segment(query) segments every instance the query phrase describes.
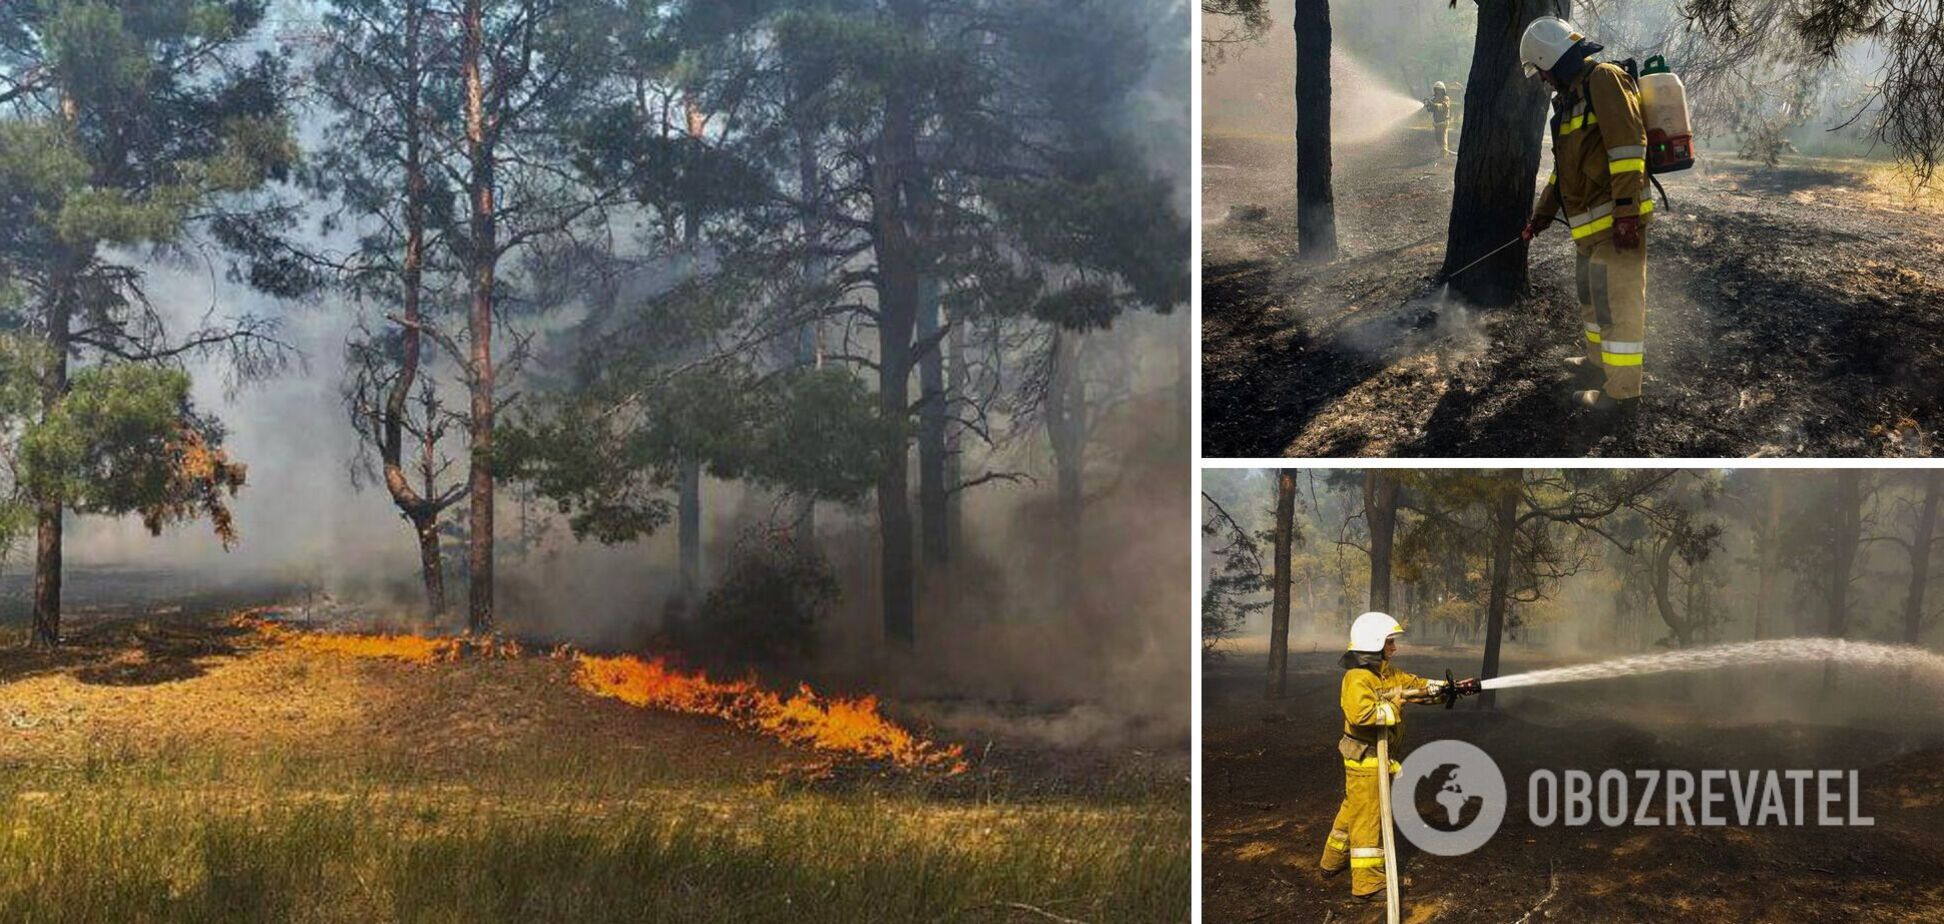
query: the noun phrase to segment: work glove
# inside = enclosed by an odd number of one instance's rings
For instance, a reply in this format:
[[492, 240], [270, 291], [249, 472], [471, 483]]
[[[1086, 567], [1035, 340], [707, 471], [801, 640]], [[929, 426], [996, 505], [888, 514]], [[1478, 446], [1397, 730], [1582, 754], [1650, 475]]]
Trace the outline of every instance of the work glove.
[[1522, 240], [1530, 242], [1550, 224], [1550, 219], [1534, 216], [1521, 231]]
[[1614, 226], [1613, 241], [1617, 250], [1631, 250], [1639, 247], [1641, 242], [1639, 220], [1637, 216], [1622, 216], [1615, 219]]

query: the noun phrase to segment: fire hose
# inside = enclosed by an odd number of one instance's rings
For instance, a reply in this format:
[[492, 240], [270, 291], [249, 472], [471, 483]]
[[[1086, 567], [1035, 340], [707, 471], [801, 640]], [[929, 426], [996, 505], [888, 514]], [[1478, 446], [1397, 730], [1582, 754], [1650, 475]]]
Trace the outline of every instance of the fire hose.
[[1378, 792], [1380, 807], [1381, 829], [1381, 841], [1386, 881], [1386, 924], [1400, 924], [1401, 902], [1391, 800], [1390, 769], [1388, 735], [1378, 738], [1377, 749]]
[[[1391, 793], [1389, 742], [1388, 736], [1381, 736], [1377, 743], [1377, 762], [1381, 836], [1386, 882], [1386, 924], [1399, 924], [1401, 907], [1398, 865], [1399, 859], [1396, 848]], [[1446, 709], [1453, 709], [1458, 697], [1477, 694], [1482, 689], [1476, 680], [1457, 681], [1448, 669], [1445, 682], [1428, 701], [1432, 702], [1443, 701]]]

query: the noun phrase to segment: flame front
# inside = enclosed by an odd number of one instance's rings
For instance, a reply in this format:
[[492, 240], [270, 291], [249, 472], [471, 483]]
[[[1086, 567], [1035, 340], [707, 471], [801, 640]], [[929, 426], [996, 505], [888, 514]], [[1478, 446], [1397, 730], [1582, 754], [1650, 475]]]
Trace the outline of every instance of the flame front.
[[432, 638], [409, 634], [373, 634], [300, 631], [250, 612], [234, 619], [236, 625], [253, 630], [274, 641], [314, 651], [359, 657], [388, 659], [420, 664], [456, 662], [469, 653], [492, 657], [517, 657], [522, 653], [516, 643], [496, 640], [484, 641], [456, 637]]
[[[576, 653], [575, 683], [583, 689], [639, 707], [714, 716], [793, 744], [828, 752], [893, 762], [903, 767], [957, 774], [966, 769], [961, 746], [941, 746], [921, 738], [882, 715], [876, 696], [849, 698], [821, 696], [805, 684], [787, 698], [746, 681], [716, 682], [703, 674], [678, 671], [661, 660], [623, 655], [608, 657]], [[301, 631], [251, 612], [238, 615], [233, 622], [278, 643], [320, 652], [421, 664], [456, 662], [466, 657], [511, 658], [524, 654], [517, 644], [502, 640], [455, 637], [433, 638], [407, 634], [368, 634]]]
[[760, 731], [790, 743], [826, 751], [891, 761], [905, 767], [938, 770], [954, 774], [966, 770], [961, 746], [942, 747], [922, 739], [883, 716], [873, 695], [854, 699], [821, 697], [805, 684], [788, 699], [747, 682], [712, 681], [705, 674], [677, 671], [658, 659], [643, 659], [626, 655], [610, 657], [578, 654], [575, 681], [586, 690], [640, 707], [714, 716]]

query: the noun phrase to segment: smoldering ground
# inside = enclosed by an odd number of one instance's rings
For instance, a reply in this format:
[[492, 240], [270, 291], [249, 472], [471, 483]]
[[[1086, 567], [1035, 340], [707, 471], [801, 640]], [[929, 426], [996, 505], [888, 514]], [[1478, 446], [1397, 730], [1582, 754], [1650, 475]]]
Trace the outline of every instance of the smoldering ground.
[[[1436, 301], [1452, 202], [1454, 159], [1439, 159], [1426, 114], [1376, 139], [1336, 138], [1334, 181], [1339, 257], [1327, 266], [1301, 261], [1295, 252], [1293, 140], [1287, 19], [1280, 13], [1262, 43], [1236, 49], [1206, 72], [1205, 174], [1204, 279], [1204, 451], [1214, 456], [1893, 456], [1932, 453], [1943, 418], [1928, 382], [1944, 357], [1944, 326], [1935, 314], [1939, 276], [1936, 187], [1917, 188], [1863, 134], [1870, 115], [1844, 103], [1876, 60], [1868, 49], [1854, 49], [1812, 85], [1787, 120], [1767, 111], [1779, 102], [1731, 81], [1695, 88], [1700, 159], [1695, 169], [1662, 177], [1666, 191], [1648, 241], [1646, 410], [1653, 423], [1625, 436], [1577, 425], [1562, 403], [1571, 386], [1564, 362], [1580, 342], [1572, 249], [1561, 228], [1551, 229], [1530, 245], [1528, 292], [1507, 307], [1474, 312], [1469, 325], [1486, 340], [1482, 351], [1454, 350]], [[1384, 52], [1359, 16], [1337, 23], [1335, 52], [1349, 54], [1379, 82], [1401, 87], [1400, 66], [1431, 67], [1445, 81], [1463, 80], [1473, 25], [1456, 11], [1428, 31], [1405, 22], [1397, 49]], [[1608, 44], [1614, 56], [1645, 55], [1661, 49], [1619, 35]], [[1277, 114], [1266, 118], [1243, 104], [1253, 95]], [[1452, 37], [1463, 39], [1450, 62], [1439, 63]]]

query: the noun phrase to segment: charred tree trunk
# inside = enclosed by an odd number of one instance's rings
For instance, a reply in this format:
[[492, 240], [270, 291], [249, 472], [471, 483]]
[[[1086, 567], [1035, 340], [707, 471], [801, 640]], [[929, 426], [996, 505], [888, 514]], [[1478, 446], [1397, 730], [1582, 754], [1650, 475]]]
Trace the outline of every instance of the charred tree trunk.
[[1392, 561], [1399, 482], [1394, 477], [1376, 469], [1366, 469], [1363, 486], [1366, 517], [1370, 533], [1370, 570], [1369, 609], [1389, 613], [1391, 611]]
[[[1503, 631], [1507, 613], [1514, 541], [1518, 519], [1518, 506], [1522, 492], [1523, 476], [1521, 470], [1513, 470], [1505, 476], [1506, 483], [1495, 503], [1492, 554], [1492, 572], [1486, 624], [1486, 637], [1480, 679], [1490, 679], [1499, 675], [1499, 669]], [[1480, 694], [1480, 709], [1494, 708], [1495, 696], [1491, 690]]]
[[[1848, 590], [1852, 579], [1856, 556], [1861, 543], [1861, 509], [1863, 500], [1861, 488], [1861, 473], [1854, 469], [1838, 469], [1837, 473], [1836, 522], [1831, 551], [1827, 611], [1825, 623], [1826, 634], [1833, 639], [1846, 637], [1849, 612]], [[1824, 682], [1825, 692], [1834, 685], [1837, 665], [1832, 661], [1826, 664]]]
[[922, 559], [927, 566], [942, 567], [949, 557], [947, 454], [948, 397], [946, 393], [938, 283], [928, 277], [921, 285], [916, 332], [920, 352], [918, 360], [919, 399], [918, 453], [919, 497]]
[[1567, 17], [1566, 0], [1479, 0], [1474, 52], [1465, 91], [1464, 112], [1445, 259], [1439, 275], [1448, 277], [1451, 288], [1473, 303], [1487, 307], [1505, 307], [1524, 287], [1527, 276], [1527, 245], [1518, 242], [1455, 277], [1449, 275], [1520, 235], [1534, 202], [1549, 94], [1539, 79], [1523, 77], [1517, 47], [1526, 24], [1541, 16]]
[[469, 325], [470, 439], [468, 490], [470, 494], [468, 560], [470, 586], [468, 629], [474, 633], [492, 632], [494, 625], [494, 500], [493, 441], [495, 406], [492, 342], [497, 253], [495, 198], [494, 127], [487, 124], [482, 66], [484, 51], [482, 0], [469, 0], [464, 4], [462, 65], [465, 90], [466, 150], [469, 165], [467, 188], [470, 205], [469, 273], [470, 281]]
[[1332, 182], [1330, 56], [1331, 50], [1331, 26], [1328, 0], [1295, 0], [1293, 22], [1296, 50], [1296, 107], [1297, 231], [1299, 256], [1304, 260], [1327, 261], [1335, 258], [1337, 251]]
[[1913, 645], [1919, 644], [1925, 616], [1924, 609], [1940, 494], [1944, 492], [1944, 472], [1930, 470], [1925, 473], [1925, 491], [1910, 551], [1912, 565], [1910, 583], [1905, 605], [1904, 620], [1904, 642]]
[[1274, 532], [1275, 559], [1272, 569], [1272, 620], [1269, 650], [1268, 677], [1268, 697], [1281, 700], [1286, 694], [1288, 637], [1291, 617], [1291, 562], [1294, 520], [1295, 473], [1291, 468], [1277, 469], [1277, 497]]
[[692, 616], [696, 613], [702, 588], [701, 495], [701, 481], [702, 471], [700, 463], [691, 459], [683, 459], [679, 465], [678, 519], [679, 577], [679, 596], [684, 616]]

